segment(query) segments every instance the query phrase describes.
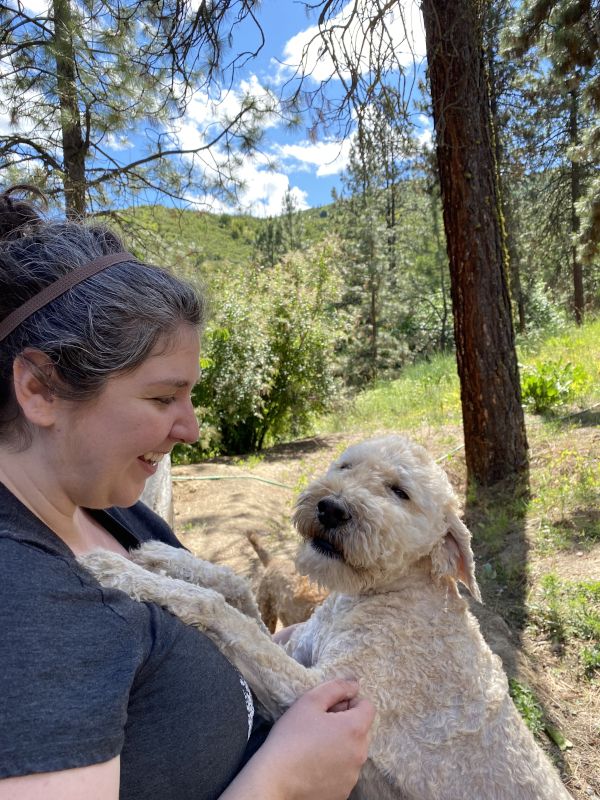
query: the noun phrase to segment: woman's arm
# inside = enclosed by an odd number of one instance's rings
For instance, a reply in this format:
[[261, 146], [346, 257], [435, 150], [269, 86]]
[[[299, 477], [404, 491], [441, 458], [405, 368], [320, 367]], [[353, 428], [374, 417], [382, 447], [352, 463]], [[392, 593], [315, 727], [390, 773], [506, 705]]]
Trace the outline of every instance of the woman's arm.
[[48, 773], [42, 773], [9, 778], [0, 781], [0, 800], [83, 800], [119, 800], [120, 768], [120, 757], [118, 756], [109, 761], [89, 766]]
[[[357, 780], [360, 768], [367, 757], [370, 727], [374, 717], [374, 709], [370, 702], [358, 697], [358, 684], [343, 680], [333, 680], [320, 685], [304, 694], [276, 723], [264, 744], [221, 796], [220, 800], [248, 800], [249, 796], [266, 800], [346, 800]], [[119, 800], [120, 760], [118, 756], [107, 762], [90, 766], [48, 773], [42, 773], [0, 780], [0, 800]]]
[[374, 717], [374, 709], [370, 702], [357, 696], [359, 686], [352, 681], [334, 680], [320, 685], [301, 696], [276, 723], [264, 744], [221, 796], [219, 800], [247, 800], [250, 796], [266, 800], [346, 800], [357, 780], [360, 768], [367, 758], [370, 728]]

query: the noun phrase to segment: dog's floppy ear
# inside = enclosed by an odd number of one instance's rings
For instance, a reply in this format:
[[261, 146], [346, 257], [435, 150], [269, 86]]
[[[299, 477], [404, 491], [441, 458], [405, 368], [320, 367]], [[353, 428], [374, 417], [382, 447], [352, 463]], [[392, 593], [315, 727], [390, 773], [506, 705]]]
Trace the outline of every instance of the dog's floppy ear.
[[452, 510], [447, 516], [448, 529], [444, 537], [434, 547], [431, 552], [432, 574], [437, 577], [448, 576], [461, 581], [469, 590], [471, 594], [477, 601], [482, 602], [480, 591], [474, 573], [474, 560], [470, 544], [471, 534], [467, 527], [462, 522], [456, 513]]

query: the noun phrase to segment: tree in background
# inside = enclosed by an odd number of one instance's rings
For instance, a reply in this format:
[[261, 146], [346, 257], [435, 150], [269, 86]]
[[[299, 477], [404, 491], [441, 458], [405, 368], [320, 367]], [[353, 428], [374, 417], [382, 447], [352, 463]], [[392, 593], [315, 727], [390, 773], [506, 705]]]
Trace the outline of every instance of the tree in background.
[[282, 204], [281, 214], [277, 217], [269, 217], [264, 225], [260, 227], [255, 240], [256, 258], [258, 262], [273, 267], [278, 263], [285, 254], [302, 248], [304, 244], [304, 234], [302, 218], [298, 210], [298, 204], [294, 196], [288, 188], [285, 193]]
[[337, 305], [344, 321], [345, 336], [341, 343], [342, 371], [345, 382], [351, 386], [363, 386], [399, 367], [398, 353], [402, 344], [392, 341], [391, 331], [394, 317], [392, 287], [395, 281], [396, 251], [395, 229], [398, 210], [399, 150], [399, 134], [381, 106], [375, 106], [359, 116], [357, 133], [349, 155], [349, 164], [344, 177], [344, 196], [336, 202], [336, 222], [343, 244], [342, 270], [344, 289]]
[[[505, 254], [485, 70], [482, 55], [482, 23], [475, 0], [422, 0], [420, 4], [425, 23], [427, 56], [436, 136], [437, 160], [444, 211], [444, 221], [449, 257], [457, 360], [460, 379], [468, 477], [472, 483], [488, 485], [509, 477], [524, 476], [528, 469], [527, 447], [507, 281]], [[402, 112], [407, 113], [410, 93], [406, 85], [406, 70], [390, 22], [394, 15], [406, 25], [405, 7], [399, 2], [352, 0], [320, 0], [309, 7], [319, 15], [315, 35], [306, 45], [304, 79], [309, 73], [317, 42], [319, 57], [329, 56], [342, 89], [336, 100], [328, 102], [324, 95], [328, 80], [322, 81], [315, 91], [307, 90], [303, 79], [294, 97], [303, 97], [314, 110], [314, 128], [332, 122], [348, 132], [354, 117], [383, 95], [383, 87], [391, 87], [403, 99]]]
[[583, 263], [591, 264], [597, 254], [600, 240], [600, 178], [597, 167], [600, 156], [600, 29], [598, 23], [598, 10], [590, 0], [572, 3], [567, 0], [526, 0], [506, 37], [509, 53], [520, 55], [534, 49], [545, 60], [541, 65], [530, 92], [535, 112], [532, 116], [531, 140], [535, 142], [539, 153], [539, 130], [546, 131], [545, 168], [562, 178], [559, 195], [564, 197], [571, 237], [570, 252], [575, 320], [581, 323], [585, 306]]
[[[19, 170], [53, 197], [63, 196], [68, 217], [112, 207], [120, 193], [129, 204], [137, 191], [181, 200], [191, 189], [196, 197], [204, 191], [232, 195], [240, 152], [245, 154], [255, 146], [260, 136], [259, 118], [275, 112], [278, 105], [269, 93], [259, 97], [243, 92], [233, 112], [219, 111], [223, 40], [240, 18], [252, 13], [252, 1], [234, 13], [237, 3], [230, 0], [196, 4], [188, 0], [52, 0], [45, 11], [33, 12], [20, 3], [0, 3], [0, 55], [4, 66], [0, 80], [0, 96], [10, 113], [13, 131], [0, 136], [0, 166]], [[201, 96], [214, 113], [203, 134], [186, 145], [177, 129], [192, 97]], [[141, 143], [143, 154], [128, 161], [127, 131], [145, 128]], [[225, 78], [234, 83], [239, 63], [250, 56], [244, 52], [231, 59]]]
[[445, 282], [447, 266], [445, 243], [434, 231], [439, 218], [439, 198], [429, 193], [423, 176], [428, 157], [417, 145], [397, 109], [395, 94], [388, 88], [359, 118], [357, 133], [349, 154], [349, 163], [344, 175], [342, 196], [336, 197], [335, 212], [336, 226], [343, 250], [341, 269], [344, 280], [344, 291], [336, 306], [344, 323], [345, 336], [340, 341], [341, 372], [347, 385], [360, 386], [378, 379], [396, 377], [404, 365], [419, 356], [447, 346]]

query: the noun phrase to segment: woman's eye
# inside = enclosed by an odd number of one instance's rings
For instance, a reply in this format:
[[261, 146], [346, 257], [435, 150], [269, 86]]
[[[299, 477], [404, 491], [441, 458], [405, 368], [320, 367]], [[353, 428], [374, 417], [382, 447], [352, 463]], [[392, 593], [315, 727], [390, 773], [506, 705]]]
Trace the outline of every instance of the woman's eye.
[[401, 487], [397, 486], [390, 486], [389, 488], [395, 495], [401, 499], [406, 500], [410, 500], [409, 496], [406, 491], [404, 491]]
[[162, 397], [154, 398], [157, 402], [166, 405], [168, 405], [175, 401], [175, 397], [173, 396], [168, 396], [166, 397]]

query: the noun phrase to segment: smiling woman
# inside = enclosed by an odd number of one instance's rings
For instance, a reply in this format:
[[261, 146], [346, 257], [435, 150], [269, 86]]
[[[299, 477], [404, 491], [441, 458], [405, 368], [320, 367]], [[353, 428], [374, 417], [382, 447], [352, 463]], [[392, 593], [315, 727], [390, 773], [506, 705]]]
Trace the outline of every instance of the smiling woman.
[[[0, 694], [3, 699], [3, 724], [0, 729], [0, 800], [118, 800], [239, 800], [246, 797], [345, 800], [364, 760], [372, 708], [359, 700], [346, 713], [328, 714], [328, 709], [357, 695], [353, 683], [327, 684], [306, 695], [278, 724], [261, 750], [268, 728], [254, 712], [251, 694], [237, 671], [206, 637], [155, 605], [137, 603], [118, 591], [104, 590], [75, 558], [98, 547], [125, 554], [150, 538], [182, 547], [168, 526], [138, 500], [145, 483], [177, 442], [194, 442], [199, 432], [190, 395], [199, 374], [199, 335], [204, 303], [194, 290], [164, 269], [145, 264], [124, 250], [118, 238], [108, 230], [72, 222], [46, 222], [35, 208], [10, 190], [0, 195], [0, 648], [3, 654]], [[306, 737], [307, 721], [317, 716], [317, 730]], [[324, 763], [329, 786], [315, 783]]]

